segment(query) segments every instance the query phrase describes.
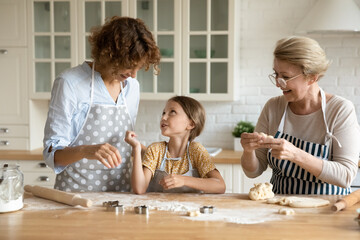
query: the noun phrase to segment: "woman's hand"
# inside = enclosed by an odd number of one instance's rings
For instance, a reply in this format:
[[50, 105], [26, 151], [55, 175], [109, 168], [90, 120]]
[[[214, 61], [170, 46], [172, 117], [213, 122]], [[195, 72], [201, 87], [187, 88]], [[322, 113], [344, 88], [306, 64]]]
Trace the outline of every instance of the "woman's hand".
[[136, 138], [137, 136], [135, 132], [131, 131], [127, 131], [126, 133], [125, 140], [127, 143], [131, 145], [133, 149], [137, 148], [141, 149], [141, 144]]
[[261, 142], [259, 143], [262, 148], [268, 148], [272, 149], [272, 154], [275, 158], [280, 159], [285, 159], [290, 161], [294, 161], [297, 156], [299, 156], [299, 151], [301, 151], [301, 150], [288, 141], [284, 139], [277, 139], [265, 138], [259, 141]]
[[181, 187], [185, 185], [185, 180], [183, 176], [182, 175], [170, 174], [163, 178], [159, 183], [162, 187], [166, 190], [174, 188]]
[[117, 148], [113, 146], [108, 143], [104, 143], [104, 144], [91, 145], [87, 145], [84, 150], [85, 152], [85, 158], [91, 159], [95, 159], [99, 161], [104, 165], [109, 168], [114, 168], [121, 164], [121, 156]]
[[241, 144], [244, 150], [244, 152], [251, 152], [255, 150], [256, 149], [261, 147], [259, 143], [259, 141], [263, 138], [264, 138], [263, 136], [256, 132], [252, 133], [247, 133], [245, 132], [241, 134]]

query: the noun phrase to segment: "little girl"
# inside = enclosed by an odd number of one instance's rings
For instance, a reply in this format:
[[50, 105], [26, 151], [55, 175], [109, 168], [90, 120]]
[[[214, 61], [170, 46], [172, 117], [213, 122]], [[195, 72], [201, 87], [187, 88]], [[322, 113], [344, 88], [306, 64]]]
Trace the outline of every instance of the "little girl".
[[127, 131], [125, 141], [132, 146], [133, 152], [132, 188], [135, 194], [142, 194], [146, 192], [191, 192], [224, 193], [226, 187], [222, 177], [211, 160], [210, 156], [204, 147], [199, 143], [193, 142], [194, 138], [200, 135], [205, 123], [205, 111], [203, 107], [199, 102], [192, 98], [183, 96], [177, 96], [168, 100], [162, 114], [160, 124], [161, 132], [163, 136], [169, 137], [169, 142], [157, 142], [150, 145], [147, 149], [144, 156], [143, 163], [141, 157], [141, 144], [136, 138], [135, 132]]

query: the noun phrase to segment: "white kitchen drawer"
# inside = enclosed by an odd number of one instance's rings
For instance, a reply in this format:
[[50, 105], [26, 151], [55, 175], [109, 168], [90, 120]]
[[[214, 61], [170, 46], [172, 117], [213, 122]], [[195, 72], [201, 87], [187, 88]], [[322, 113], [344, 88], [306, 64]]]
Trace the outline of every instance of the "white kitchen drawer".
[[53, 173], [53, 170], [46, 165], [44, 161], [40, 160], [39, 161], [35, 160], [21, 160], [23, 161], [19, 161], [20, 168], [21, 168], [23, 172], [31, 172], [48, 173]]
[[55, 174], [50, 172], [46, 173], [28, 172], [23, 172], [24, 176], [24, 185], [32, 185], [49, 186], [53, 187], [55, 182], [55, 178], [56, 176]]
[[29, 149], [29, 139], [27, 138], [16, 138], [0, 136], [0, 150], [25, 150]]
[[26, 138], [29, 137], [29, 129], [27, 125], [0, 125], [0, 138], [13, 137], [22, 137]]

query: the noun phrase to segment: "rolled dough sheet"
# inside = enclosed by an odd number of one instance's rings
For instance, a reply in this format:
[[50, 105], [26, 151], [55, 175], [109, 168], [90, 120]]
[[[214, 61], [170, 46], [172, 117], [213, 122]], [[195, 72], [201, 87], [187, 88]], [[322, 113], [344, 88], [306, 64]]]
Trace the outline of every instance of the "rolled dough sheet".
[[267, 203], [274, 204], [278, 203], [281, 205], [285, 205], [296, 208], [313, 208], [325, 206], [331, 204], [328, 200], [316, 198], [300, 197], [276, 197], [267, 200]]

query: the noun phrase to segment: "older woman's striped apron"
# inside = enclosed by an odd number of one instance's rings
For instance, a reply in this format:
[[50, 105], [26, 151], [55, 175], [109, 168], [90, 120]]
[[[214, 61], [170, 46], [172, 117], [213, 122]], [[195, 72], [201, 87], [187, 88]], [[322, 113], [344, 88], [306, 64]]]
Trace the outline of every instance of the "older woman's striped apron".
[[[278, 159], [273, 156], [270, 148], [267, 155], [269, 164], [273, 171], [272, 177], [270, 181], [273, 185], [273, 191], [277, 194], [313, 194], [336, 195], [345, 195], [351, 192], [350, 188], [343, 188], [324, 182], [317, 178], [312, 174], [293, 162], [283, 159]], [[312, 155], [325, 161], [329, 161], [329, 153], [331, 152], [332, 138], [341, 146], [336, 138], [328, 129], [325, 113], [326, 99], [324, 91], [320, 88], [321, 98], [322, 98], [321, 105], [322, 111], [327, 133], [325, 139], [325, 144], [314, 143], [297, 138], [284, 132], [284, 123], [288, 105], [286, 104], [284, 113], [281, 120], [278, 130], [274, 137], [277, 138], [282, 138], [290, 142], [295, 146]]]

